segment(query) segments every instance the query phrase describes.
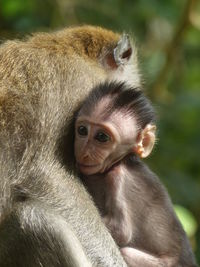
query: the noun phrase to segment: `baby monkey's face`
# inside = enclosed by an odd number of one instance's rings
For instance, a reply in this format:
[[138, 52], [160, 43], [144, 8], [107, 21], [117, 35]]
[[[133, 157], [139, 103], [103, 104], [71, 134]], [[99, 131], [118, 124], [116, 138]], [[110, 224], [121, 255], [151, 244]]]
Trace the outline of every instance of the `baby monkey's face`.
[[112, 134], [108, 128], [100, 124], [92, 123], [87, 120], [78, 120], [76, 124], [75, 148], [75, 154], [78, 167], [83, 174], [89, 175], [97, 173], [101, 173], [105, 171], [106, 165], [108, 165], [108, 160], [113, 152], [116, 148], [116, 142]]
[[[92, 175], [98, 173], [103, 173], [109, 169], [128, 154], [133, 152], [137, 153], [142, 157], [142, 153], [144, 152], [143, 141], [144, 139], [143, 134], [144, 130], [139, 131], [136, 122], [133, 118], [125, 116], [119, 116], [119, 114], [114, 114], [107, 120], [99, 120], [86, 116], [81, 115], [77, 118], [75, 126], [75, 154], [77, 165], [79, 169], [83, 174], [88, 175]], [[145, 146], [148, 146], [150, 139], [145, 137]], [[148, 132], [146, 128], [146, 132]]]

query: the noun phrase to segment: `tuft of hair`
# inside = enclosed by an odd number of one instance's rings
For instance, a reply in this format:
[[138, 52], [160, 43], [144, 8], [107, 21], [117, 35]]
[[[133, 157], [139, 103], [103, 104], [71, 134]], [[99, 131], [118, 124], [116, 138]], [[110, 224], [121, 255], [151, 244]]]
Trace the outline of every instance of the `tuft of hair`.
[[81, 113], [86, 114], [84, 115], [89, 115], [93, 113], [98, 103], [105, 98], [110, 99], [108, 106], [105, 106], [103, 113], [104, 117], [110, 116], [113, 112], [117, 111], [121, 111], [124, 113], [135, 117], [139, 126], [142, 130], [148, 124], [155, 124], [156, 120], [156, 117], [154, 109], [149, 99], [145, 95], [141, 88], [134, 88], [126, 84], [121, 82], [117, 82], [113, 81], [114, 82], [105, 82], [98, 85], [94, 88], [88, 96], [81, 108]]

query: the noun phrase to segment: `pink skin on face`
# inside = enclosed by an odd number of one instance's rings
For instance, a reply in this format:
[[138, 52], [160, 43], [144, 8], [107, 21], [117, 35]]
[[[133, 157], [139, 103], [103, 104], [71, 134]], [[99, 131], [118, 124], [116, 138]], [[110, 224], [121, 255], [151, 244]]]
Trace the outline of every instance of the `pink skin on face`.
[[[122, 112], [118, 113], [116, 112], [113, 114], [105, 121], [98, 119], [101, 117], [98, 112], [94, 112], [92, 120], [89, 116], [79, 116], [76, 122], [75, 152], [75, 155], [78, 167], [83, 174], [87, 175], [91, 175], [97, 173], [102, 173], [109, 169], [112, 165], [118, 161], [126, 155], [131, 152], [137, 136], [137, 132], [136, 121], [130, 115], [126, 115], [122, 116]], [[109, 140], [105, 142], [100, 142], [95, 138], [98, 133], [103, 133], [107, 135]], [[80, 135], [78, 132], [79, 127], [84, 127], [87, 131], [87, 135]]]

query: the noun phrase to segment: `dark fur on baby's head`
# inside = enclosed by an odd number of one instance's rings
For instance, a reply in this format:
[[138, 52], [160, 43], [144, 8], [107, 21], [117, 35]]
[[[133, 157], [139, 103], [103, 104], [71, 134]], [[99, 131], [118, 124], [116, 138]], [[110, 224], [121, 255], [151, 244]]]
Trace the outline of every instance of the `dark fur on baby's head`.
[[113, 112], [121, 110], [125, 114], [129, 114], [132, 116], [136, 117], [138, 125], [142, 129], [148, 124], [155, 124], [156, 119], [154, 109], [151, 103], [140, 88], [134, 88], [124, 83], [114, 82], [106, 82], [101, 84], [100, 84], [94, 88], [85, 101], [81, 109], [81, 113], [86, 115], [90, 115], [94, 112], [95, 108], [100, 101], [107, 98], [110, 99], [109, 104], [105, 105], [102, 115], [105, 118], [111, 115]]

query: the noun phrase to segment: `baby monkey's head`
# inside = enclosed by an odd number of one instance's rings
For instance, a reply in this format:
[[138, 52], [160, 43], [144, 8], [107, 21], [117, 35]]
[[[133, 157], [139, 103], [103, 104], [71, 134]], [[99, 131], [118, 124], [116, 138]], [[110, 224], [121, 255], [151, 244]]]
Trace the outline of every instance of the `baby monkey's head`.
[[133, 153], [137, 154], [143, 158], [148, 156], [151, 152], [155, 142], [155, 133], [156, 129], [155, 122], [155, 115], [154, 110], [150, 102], [139, 88], [132, 88], [123, 83], [112, 82], [108, 83], [106, 82], [94, 88], [82, 106], [77, 116], [75, 126], [75, 155], [78, 167], [81, 172], [86, 175], [90, 175], [98, 173], [102, 173], [111, 168], [111, 166], [119, 161], [128, 154]]

